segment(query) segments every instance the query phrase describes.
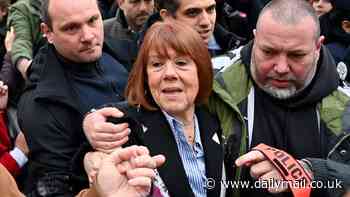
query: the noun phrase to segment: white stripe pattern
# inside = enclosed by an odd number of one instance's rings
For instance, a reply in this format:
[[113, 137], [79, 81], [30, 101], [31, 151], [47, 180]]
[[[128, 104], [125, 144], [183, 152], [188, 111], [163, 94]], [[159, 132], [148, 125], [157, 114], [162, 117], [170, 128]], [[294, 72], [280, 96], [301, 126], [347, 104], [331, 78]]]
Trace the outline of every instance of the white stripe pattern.
[[198, 121], [196, 115], [194, 115], [195, 129], [195, 142], [193, 147], [188, 143], [184, 134], [184, 128], [183, 123], [163, 111], [167, 119], [175, 138], [181, 159], [190, 185], [192, 190], [196, 197], [206, 197], [206, 190], [205, 186], [206, 178], [205, 162], [204, 151], [201, 141], [200, 133], [198, 125]]

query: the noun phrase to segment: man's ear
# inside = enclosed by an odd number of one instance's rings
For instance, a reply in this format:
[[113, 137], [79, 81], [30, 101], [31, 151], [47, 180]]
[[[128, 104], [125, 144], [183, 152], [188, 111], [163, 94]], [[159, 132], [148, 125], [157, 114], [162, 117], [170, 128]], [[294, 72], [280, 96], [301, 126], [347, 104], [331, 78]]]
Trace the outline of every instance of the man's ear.
[[256, 29], [253, 29], [253, 34], [255, 38], [256, 35]]
[[350, 33], [350, 21], [348, 20], [343, 20], [341, 23], [342, 28], [346, 33]]
[[320, 50], [323, 43], [324, 43], [325, 38], [323, 35], [319, 37], [316, 43], [316, 47], [319, 51]]
[[124, 0], [116, 0], [116, 2], [119, 8], [120, 7], [121, 7], [124, 2]]
[[173, 17], [167, 9], [161, 9], [159, 12], [160, 15], [163, 21], [164, 21], [171, 18], [172, 20]]
[[53, 43], [53, 37], [52, 35], [53, 33], [50, 27], [45, 23], [41, 23], [40, 25], [41, 31], [42, 32], [44, 37], [46, 37], [48, 42], [51, 44]]

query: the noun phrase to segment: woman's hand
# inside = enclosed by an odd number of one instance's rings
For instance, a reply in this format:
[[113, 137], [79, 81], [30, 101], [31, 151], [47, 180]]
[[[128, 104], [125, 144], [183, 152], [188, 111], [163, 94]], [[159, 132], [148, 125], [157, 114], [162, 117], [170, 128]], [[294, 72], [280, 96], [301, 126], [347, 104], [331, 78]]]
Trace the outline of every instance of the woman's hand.
[[152, 180], [155, 176], [154, 170], [165, 162], [165, 156], [159, 155], [151, 157], [147, 148], [140, 146], [132, 146], [130, 147], [117, 149], [103, 158], [101, 165], [93, 182], [93, 184], [100, 196], [109, 197], [141, 197], [148, 196], [151, 190]]

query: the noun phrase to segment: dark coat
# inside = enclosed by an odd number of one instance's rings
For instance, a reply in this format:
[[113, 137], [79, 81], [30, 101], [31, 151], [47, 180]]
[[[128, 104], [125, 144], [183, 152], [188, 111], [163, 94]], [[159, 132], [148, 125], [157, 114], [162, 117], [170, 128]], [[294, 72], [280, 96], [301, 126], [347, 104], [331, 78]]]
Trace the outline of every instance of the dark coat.
[[315, 181], [322, 181], [326, 185], [330, 183], [333, 184], [340, 181], [342, 188], [330, 188], [326, 191], [329, 193], [329, 196], [341, 196], [346, 190], [350, 190], [350, 134], [346, 134], [339, 137], [337, 141], [338, 141], [337, 145], [335, 146], [329, 154], [327, 160], [322, 159], [310, 158], [306, 159], [311, 162], [311, 165]]
[[138, 36], [136, 32], [131, 31], [128, 27], [125, 17], [122, 11], [118, 9], [116, 17], [109, 19], [104, 21], [104, 51], [109, 54], [121, 63], [129, 72], [131, 69], [133, 64], [136, 59], [137, 54], [138, 50], [137, 39], [138, 41]]
[[[158, 171], [169, 192], [170, 196], [177, 196], [186, 197], [195, 196], [192, 191], [186, 175], [185, 170], [180, 157], [174, 135], [163, 113], [159, 110], [155, 111], [139, 110], [130, 107], [122, 109], [120, 105], [113, 105], [125, 112], [129, 120], [129, 125], [132, 132], [129, 137], [129, 141], [127, 145], [143, 145], [149, 148], [151, 155], [163, 154], [166, 158], [166, 163], [158, 169]], [[207, 197], [216, 197], [220, 196], [220, 182], [222, 178], [223, 158], [223, 146], [214, 141], [213, 138], [216, 134], [221, 141], [221, 130], [217, 119], [212, 116], [207, 110], [202, 107], [197, 107], [195, 111], [198, 121], [203, 147], [205, 154], [206, 174], [207, 178], [212, 178], [216, 181], [217, 185], [214, 189], [207, 190]]]
[[[64, 66], [58, 60], [53, 46], [49, 46], [42, 49], [35, 58], [30, 69], [30, 84], [20, 100], [18, 111], [18, 117], [20, 126], [27, 140], [28, 146], [30, 150], [29, 157], [29, 177], [26, 182], [28, 185], [25, 192], [30, 193], [35, 197], [44, 192], [48, 195], [56, 196], [60, 194], [63, 196], [73, 196], [83, 188], [89, 187], [85, 174], [84, 169], [73, 169], [73, 165], [76, 161], [76, 154], [83, 143], [87, 143], [82, 127], [82, 122], [85, 111], [82, 102], [74, 91], [70, 82], [69, 73], [65, 71]], [[119, 86], [125, 85], [127, 76], [127, 72], [115, 60], [107, 64], [102, 63], [104, 59], [112, 59], [104, 54], [100, 60], [100, 64], [96, 64], [101, 70], [101, 76], [105, 81], [110, 76], [114, 77]], [[111, 94], [123, 94], [114, 88], [112, 82], [108, 84]], [[102, 104], [111, 100], [101, 100]]]
[[227, 51], [235, 49], [247, 42], [246, 41], [245, 39], [227, 30], [222, 26], [220, 24], [216, 24], [213, 33], [216, 40], [221, 49], [220, 53], [215, 55], [221, 55], [227, 52]]
[[22, 92], [24, 88], [25, 82], [20, 73], [12, 62], [11, 59], [11, 53], [7, 52], [4, 57], [2, 67], [0, 73], [0, 80], [2, 80], [7, 86], [8, 84], [9, 94], [9, 105], [13, 106], [17, 106], [17, 103]]

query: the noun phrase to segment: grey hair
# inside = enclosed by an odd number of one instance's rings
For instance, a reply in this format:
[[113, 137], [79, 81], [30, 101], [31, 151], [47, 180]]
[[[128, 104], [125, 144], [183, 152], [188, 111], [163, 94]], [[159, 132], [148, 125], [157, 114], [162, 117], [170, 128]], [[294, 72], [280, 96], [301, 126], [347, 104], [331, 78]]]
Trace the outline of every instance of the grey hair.
[[303, 18], [307, 17], [311, 17], [314, 23], [315, 27], [315, 34], [314, 36], [317, 40], [320, 36], [320, 25], [319, 20], [315, 11], [311, 5], [307, 1], [303, 0], [272, 0], [265, 6], [259, 15], [259, 16], [257, 24], [257, 29], [261, 23], [261, 19], [264, 14], [269, 11], [270, 12], [273, 19], [274, 20], [283, 24], [293, 25], [298, 24], [302, 21]]

